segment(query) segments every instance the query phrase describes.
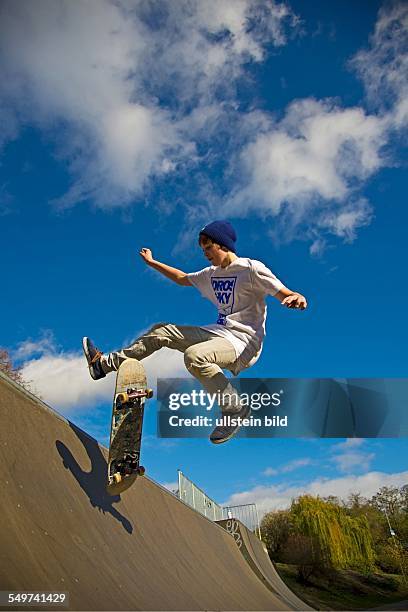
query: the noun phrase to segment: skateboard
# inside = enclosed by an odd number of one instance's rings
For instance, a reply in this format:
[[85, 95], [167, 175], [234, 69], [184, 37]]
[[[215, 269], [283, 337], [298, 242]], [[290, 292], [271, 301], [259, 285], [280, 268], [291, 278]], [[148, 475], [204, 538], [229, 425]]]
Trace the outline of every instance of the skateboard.
[[120, 494], [131, 486], [139, 475], [143, 475], [145, 471], [144, 467], [140, 465], [140, 452], [145, 400], [153, 397], [153, 391], [147, 388], [147, 382], [144, 368], [140, 362], [134, 359], [126, 359], [120, 366], [117, 373], [112, 415], [108, 464], [107, 485], [106, 490], [111, 495]]

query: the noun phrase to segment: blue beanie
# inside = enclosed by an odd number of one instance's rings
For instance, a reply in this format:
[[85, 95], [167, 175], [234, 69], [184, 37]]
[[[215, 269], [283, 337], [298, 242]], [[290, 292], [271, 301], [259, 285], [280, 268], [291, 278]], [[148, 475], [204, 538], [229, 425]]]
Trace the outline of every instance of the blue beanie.
[[217, 220], [204, 226], [200, 232], [199, 236], [205, 235], [221, 246], [227, 247], [229, 251], [236, 252], [236, 248], [235, 243], [237, 239], [236, 233], [232, 225], [226, 220]]

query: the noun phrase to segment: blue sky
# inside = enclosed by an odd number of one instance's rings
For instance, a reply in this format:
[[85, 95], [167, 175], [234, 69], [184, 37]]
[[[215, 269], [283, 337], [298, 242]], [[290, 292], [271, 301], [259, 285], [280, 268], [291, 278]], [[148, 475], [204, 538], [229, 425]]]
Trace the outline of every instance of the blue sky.
[[[156, 258], [188, 272], [206, 266], [197, 244], [197, 233], [204, 223], [217, 218], [229, 218], [238, 232], [238, 254], [264, 261], [287, 286], [306, 294], [310, 307], [303, 313], [289, 311], [269, 297], [267, 336], [261, 360], [244, 375], [254, 377], [406, 377], [406, 274], [407, 248], [406, 167], [407, 85], [404, 72], [407, 7], [402, 2], [258, 2], [254, 0], [155, 2], [99, 2], [90, 8], [89, 2], [36, 1], [4, 2], [1, 8], [0, 69], [4, 86], [0, 101], [0, 228], [4, 254], [1, 344], [9, 349], [44, 400], [106, 444], [109, 428], [113, 377], [97, 383], [89, 380], [80, 349], [82, 335], [89, 335], [104, 352], [125, 345], [155, 322], [206, 324], [214, 321], [215, 313], [194, 289], [176, 286], [145, 266], [137, 254], [142, 245], [151, 248]], [[146, 419], [143, 461], [153, 479], [173, 484], [179, 467], [218, 501], [258, 502], [263, 510], [286, 504], [301, 491], [346, 495], [352, 490], [370, 496], [382, 485], [407, 483], [407, 440], [236, 440], [217, 448], [205, 440], [158, 441], [155, 428], [155, 403], [151, 401]], [[153, 386], [157, 376], [183, 376], [182, 356], [162, 351], [145, 363]]]

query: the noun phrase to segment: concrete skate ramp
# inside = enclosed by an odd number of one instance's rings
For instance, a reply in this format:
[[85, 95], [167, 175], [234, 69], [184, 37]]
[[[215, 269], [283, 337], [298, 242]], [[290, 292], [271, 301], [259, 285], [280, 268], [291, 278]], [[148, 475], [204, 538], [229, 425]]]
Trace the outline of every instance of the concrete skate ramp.
[[238, 548], [250, 567], [270, 591], [275, 594], [293, 610], [313, 610], [306, 603], [301, 600], [294, 594], [280, 577], [269, 557], [266, 547], [256, 536], [256, 535], [237, 519], [226, 519], [228, 520], [217, 521], [225, 530], [233, 536]]
[[0, 518], [0, 590], [25, 591], [65, 591], [69, 593], [70, 610], [289, 610], [288, 603], [266, 588], [244, 560], [231, 536], [220, 527], [189, 508], [170, 493], [146, 478], [139, 478], [133, 487], [121, 496], [111, 497], [105, 493], [106, 451], [93, 439], [6, 378], [0, 375], [0, 451], [1, 473]]

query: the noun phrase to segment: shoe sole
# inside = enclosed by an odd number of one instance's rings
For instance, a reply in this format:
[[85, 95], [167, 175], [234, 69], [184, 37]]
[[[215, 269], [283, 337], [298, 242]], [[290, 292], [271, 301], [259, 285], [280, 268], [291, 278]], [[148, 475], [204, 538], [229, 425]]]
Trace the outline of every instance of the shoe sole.
[[82, 342], [83, 352], [84, 352], [89, 368], [90, 363], [90, 359], [87, 347], [87, 341], [88, 337], [83, 337]]
[[[240, 426], [237, 426], [235, 430], [228, 436], [224, 438], [220, 439], [212, 440], [214, 439], [209, 438], [211, 443], [216, 444], [221, 444], [230, 440], [237, 432], [240, 428]], [[239, 418], [243, 418], [242, 419], [246, 418], [250, 415], [251, 411], [250, 408], [247, 413], [243, 416]]]
[[83, 337], [82, 344], [84, 354], [87, 361], [89, 371], [90, 375], [93, 380], [97, 380], [102, 377], [100, 377], [95, 375], [95, 373], [92, 364], [89, 362], [91, 361], [88, 350], [87, 343], [88, 337]]
[[210, 443], [218, 445], [224, 443], [228, 441], [234, 436], [238, 429], [237, 427], [237, 430], [236, 430], [227, 437], [220, 439], [214, 440], [210, 438]]

